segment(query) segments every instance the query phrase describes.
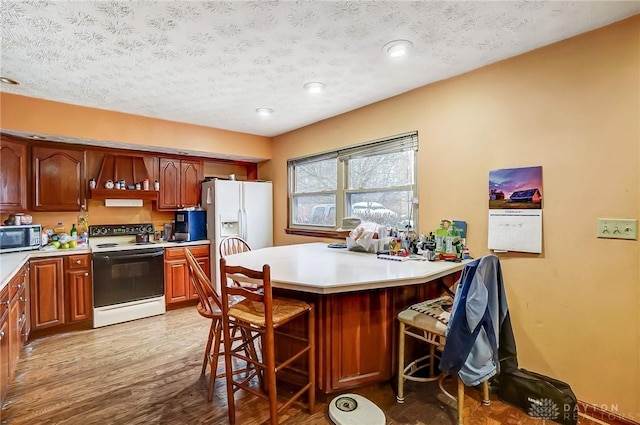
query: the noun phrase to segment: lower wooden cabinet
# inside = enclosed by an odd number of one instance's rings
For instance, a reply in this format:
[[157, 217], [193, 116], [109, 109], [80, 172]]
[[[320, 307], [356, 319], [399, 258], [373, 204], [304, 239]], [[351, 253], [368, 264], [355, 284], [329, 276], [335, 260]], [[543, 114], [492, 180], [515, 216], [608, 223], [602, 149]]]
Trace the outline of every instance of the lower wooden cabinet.
[[71, 324], [91, 320], [93, 316], [91, 258], [91, 254], [80, 254], [61, 257], [31, 260], [31, 329], [36, 331], [66, 324]]
[[30, 281], [31, 303], [31, 329], [35, 331], [64, 324], [65, 323], [64, 304], [64, 266], [62, 257], [39, 259], [30, 261]]
[[10, 336], [9, 325], [9, 300], [8, 287], [5, 287], [0, 294], [0, 407], [1, 405], [6, 393], [10, 379], [9, 366], [10, 362], [9, 345]]
[[12, 377], [16, 371], [22, 347], [28, 336], [30, 327], [27, 323], [29, 315], [28, 301], [29, 271], [28, 266], [23, 266], [20, 270], [9, 282], [0, 295], [0, 401], [3, 400]]
[[[166, 248], [164, 257], [165, 279], [165, 299], [168, 307], [174, 304], [183, 303], [186, 301], [198, 300], [198, 296], [189, 278], [189, 271], [183, 247]], [[205, 245], [192, 245], [188, 247], [209, 278], [210, 274], [209, 244]]]
[[84, 254], [80, 255], [70, 255], [65, 258], [65, 287], [66, 323], [73, 323], [87, 321], [93, 319], [91, 259], [89, 254]]

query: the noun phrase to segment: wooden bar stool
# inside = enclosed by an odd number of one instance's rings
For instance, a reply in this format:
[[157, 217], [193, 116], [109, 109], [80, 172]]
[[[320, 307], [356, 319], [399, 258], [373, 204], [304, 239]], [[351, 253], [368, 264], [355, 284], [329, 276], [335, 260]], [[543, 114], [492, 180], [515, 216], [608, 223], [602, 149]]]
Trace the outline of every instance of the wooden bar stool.
[[[205, 375], [208, 364], [210, 369], [208, 395], [207, 400], [212, 402], [213, 396], [213, 391], [216, 378], [223, 377], [224, 373], [217, 374], [218, 359], [225, 354], [219, 349], [223, 343], [222, 334], [223, 327], [222, 320], [222, 302], [220, 297], [214, 289], [209, 279], [191, 252], [188, 248], [184, 248], [185, 256], [187, 260], [189, 271], [189, 277], [199, 297], [199, 302], [197, 308], [198, 313], [203, 317], [211, 320], [207, 343], [205, 349], [201, 375]], [[239, 341], [244, 340], [242, 335], [232, 334], [230, 339], [231, 344], [235, 344]], [[258, 357], [253, 345], [248, 343], [247, 349], [253, 350], [247, 354], [256, 358]], [[247, 372], [248, 368], [244, 368], [235, 371], [235, 373]]]
[[[269, 401], [270, 421], [272, 425], [278, 424], [278, 414], [307, 392], [308, 408], [312, 415], [315, 407], [315, 324], [313, 305], [302, 301], [273, 297], [270, 276], [270, 265], [264, 265], [261, 271], [253, 270], [239, 266], [228, 266], [224, 258], [220, 258], [220, 268], [222, 291], [223, 323], [225, 342], [225, 357], [229, 420], [231, 424], [235, 424], [235, 393], [241, 389]], [[278, 403], [276, 381], [279, 372], [291, 373], [296, 376], [301, 376], [301, 388], [282, 403]], [[248, 339], [260, 338], [262, 342], [261, 359], [247, 357], [244, 347], [248, 342], [232, 348], [230, 337], [235, 329], [239, 329]], [[252, 364], [256, 369], [239, 380], [234, 377], [232, 368], [235, 359]], [[283, 326], [306, 314], [306, 335], [285, 331]], [[275, 358], [275, 337], [277, 333], [279, 343], [285, 342], [288, 357], [284, 360]], [[253, 377], [258, 376], [262, 372], [266, 389], [262, 391], [251, 382]], [[306, 359], [306, 371], [301, 371], [294, 362]], [[239, 297], [244, 298], [235, 304], [229, 305], [230, 297]], [[285, 328], [293, 330], [293, 325]]]

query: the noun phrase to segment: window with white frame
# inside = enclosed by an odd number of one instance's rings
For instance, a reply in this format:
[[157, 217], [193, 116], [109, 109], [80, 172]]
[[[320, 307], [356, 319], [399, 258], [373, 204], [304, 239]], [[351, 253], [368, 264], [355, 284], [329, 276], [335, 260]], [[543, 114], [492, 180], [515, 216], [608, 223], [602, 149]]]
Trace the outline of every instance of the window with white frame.
[[288, 161], [289, 181], [289, 233], [309, 234], [335, 231], [341, 224], [344, 217], [358, 217], [364, 222], [373, 222], [392, 228], [405, 229], [409, 227], [415, 228], [416, 205], [415, 198], [416, 189], [418, 136], [416, 131], [330, 152], [294, 159]]

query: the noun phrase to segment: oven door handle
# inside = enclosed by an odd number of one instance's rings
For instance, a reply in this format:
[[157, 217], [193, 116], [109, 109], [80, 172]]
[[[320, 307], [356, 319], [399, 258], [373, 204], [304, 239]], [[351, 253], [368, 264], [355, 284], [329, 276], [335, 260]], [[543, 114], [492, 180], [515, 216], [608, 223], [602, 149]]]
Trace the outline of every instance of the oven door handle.
[[164, 250], [155, 252], [136, 254], [129, 254], [131, 255], [123, 254], [117, 254], [115, 255], [96, 253], [93, 254], [94, 259], [101, 259], [108, 260], [112, 258], [114, 259], [123, 258], [152, 258], [164, 255]]

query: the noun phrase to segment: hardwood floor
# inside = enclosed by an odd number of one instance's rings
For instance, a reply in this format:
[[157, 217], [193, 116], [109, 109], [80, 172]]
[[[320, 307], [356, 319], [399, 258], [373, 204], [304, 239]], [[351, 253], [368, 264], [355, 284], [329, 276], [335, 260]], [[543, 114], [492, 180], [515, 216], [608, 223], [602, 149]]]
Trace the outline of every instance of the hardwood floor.
[[[207, 380], [199, 376], [209, 323], [198, 315], [194, 307], [169, 311], [164, 315], [97, 329], [55, 335], [33, 340], [26, 345], [20, 361], [16, 378], [12, 384], [1, 412], [2, 424], [22, 425], [47, 424], [228, 424], [224, 378], [216, 381], [213, 403], [207, 402]], [[388, 425], [405, 424], [455, 424], [456, 410], [444, 397], [435, 384], [421, 384], [409, 382], [405, 387], [406, 397], [404, 404], [397, 404], [390, 384], [375, 385], [353, 391], [370, 399], [385, 412]], [[469, 425], [486, 424], [535, 425], [544, 422], [529, 417], [524, 412], [499, 402], [493, 394], [491, 407], [480, 406], [477, 391], [469, 388], [465, 402], [465, 423]], [[237, 425], [263, 424], [268, 418], [267, 402], [249, 394], [239, 393], [236, 397]], [[327, 402], [320, 399], [312, 416], [304, 406], [290, 407], [280, 417], [281, 424], [323, 425], [332, 423], [327, 415]], [[580, 417], [580, 425], [593, 425], [597, 423]]]

